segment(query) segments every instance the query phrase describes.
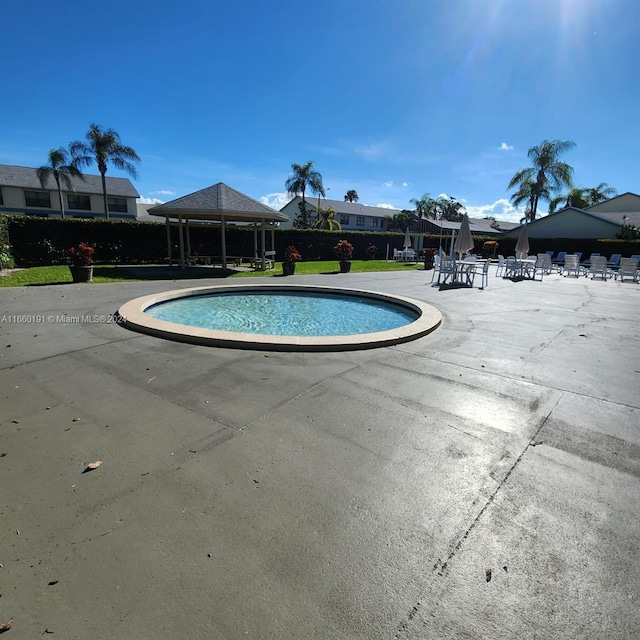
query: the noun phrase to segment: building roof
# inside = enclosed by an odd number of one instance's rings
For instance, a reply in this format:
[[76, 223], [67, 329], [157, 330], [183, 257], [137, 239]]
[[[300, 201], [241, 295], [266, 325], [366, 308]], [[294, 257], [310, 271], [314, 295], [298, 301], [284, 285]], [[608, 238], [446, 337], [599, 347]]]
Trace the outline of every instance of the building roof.
[[[42, 190], [43, 188], [37, 176], [37, 168], [0, 164], [0, 186], [5, 186], [37, 190]], [[107, 192], [109, 196], [139, 198], [139, 194], [133, 185], [127, 178], [111, 177], [106, 177]], [[100, 175], [83, 174], [85, 179], [70, 177], [74, 192], [85, 194], [102, 194], [102, 184]], [[51, 176], [46, 186], [46, 190], [58, 190], [54, 178]], [[63, 187], [64, 192], [68, 190]]]
[[[382, 207], [377, 207], [366, 205], [359, 203], [352, 203], [347, 201], [333, 200], [324, 198], [320, 198], [320, 207], [325, 211], [331, 207], [339, 214], [378, 217], [390, 217], [400, 212], [400, 210]], [[317, 209], [318, 203], [317, 197], [305, 197], [306, 202], [313, 210]], [[293, 202], [301, 201], [301, 196], [295, 196], [281, 211]]]
[[[443, 233], [445, 234], [460, 230], [461, 222], [455, 222], [447, 220], [423, 219], [416, 222], [415, 226], [418, 232], [425, 233]], [[469, 219], [469, 227], [472, 234], [481, 235], [500, 235], [502, 231], [491, 226], [492, 221], [483, 219]]]
[[287, 216], [240, 192], [221, 182], [193, 193], [159, 205], [149, 208], [148, 213], [153, 216], [163, 216], [167, 218], [181, 216], [186, 219], [212, 220], [239, 221], [265, 220], [273, 222], [288, 222]]

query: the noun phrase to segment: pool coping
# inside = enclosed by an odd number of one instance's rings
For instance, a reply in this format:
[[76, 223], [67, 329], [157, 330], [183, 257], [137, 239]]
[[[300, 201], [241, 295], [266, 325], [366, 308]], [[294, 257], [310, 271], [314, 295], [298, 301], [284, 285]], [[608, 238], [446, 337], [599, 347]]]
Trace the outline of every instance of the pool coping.
[[[167, 291], [136, 298], [125, 303], [118, 310], [120, 324], [135, 331], [171, 340], [209, 346], [261, 350], [290, 351], [343, 351], [369, 349], [397, 344], [417, 339], [433, 331], [441, 324], [442, 316], [439, 310], [429, 304], [410, 298], [367, 290], [316, 285], [286, 284], [237, 284], [196, 287]], [[327, 293], [331, 292], [349, 295], [356, 295], [399, 304], [419, 313], [419, 317], [412, 323], [390, 330], [364, 334], [333, 336], [289, 336], [256, 334], [208, 329], [174, 323], [152, 318], [144, 311], [151, 306], [173, 299], [219, 292], [239, 292], [244, 291], [291, 291]]]

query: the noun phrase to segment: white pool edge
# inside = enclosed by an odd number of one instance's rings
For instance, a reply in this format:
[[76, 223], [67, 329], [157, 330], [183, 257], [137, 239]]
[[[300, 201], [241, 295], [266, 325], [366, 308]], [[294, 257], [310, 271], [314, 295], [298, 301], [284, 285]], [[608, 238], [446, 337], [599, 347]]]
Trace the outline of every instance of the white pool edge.
[[[127, 302], [119, 308], [118, 313], [122, 324], [128, 328], [142, 333], [176, 341], [211, 346], [260, 350], [291, 351], [335, 351], [367, 349], [392, 345], [417, 339], [436, 329], [442, 321], [442, 315], [435, 307], [411, 298], [365, 290], [314, 285], [252, 284], [236, 284], [178, 289], [140, 297]], [[335, 293], [365, 297], [402, 305], [418, 313], [419, 317], [413, 322], [395, 329], [371, 333], [339, 336], [283, 336], [233, 332], [201, 328], [154, 319], [144, 311], [155, 304], [190, 296], [224, 292], [240, 293], [244, 291], [249, 292], [302, 292]]]

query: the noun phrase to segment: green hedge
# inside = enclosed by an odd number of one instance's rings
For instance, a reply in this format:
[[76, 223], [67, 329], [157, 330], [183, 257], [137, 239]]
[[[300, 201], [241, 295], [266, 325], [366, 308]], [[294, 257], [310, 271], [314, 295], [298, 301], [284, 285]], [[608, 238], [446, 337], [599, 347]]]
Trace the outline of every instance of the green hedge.
[[[95, 261], [102, 264], [150, 264], [167, 262], [166, 225], [149, 222], [135, 222], [69, 219], [65, 220], [25, 216], [0, 216], [0, 258], [4, 265], [10, 251], [18, 266], [43, 266], [68, 263], [68, 248], [84, 241], [96, 247]], [[336, 260], [333, 248], [339, 240], [346, 239], [354, 245], [353, 259], [366, 259], [366, 247], [372, 244], [378, 248], [376, 259], [385, 259], [389, 246], [389, 255], [403, 246], [404, 232], [378, 232], [278, 229], [275, 233], [275, 247], [277, 259], [281, 259], [285, 248], [290, 245], [296, 246], [305, 261]], [[572, 252], [580, 250], [585, 258], [594, 252], [609, 256], [613, 253], [620, 253], [624, 256], [640, 253], [640, 241], [606, 240], [541, 239], [530, 238], [530, 250], [533, 254], [550, 250]], [[195, 226], [191, 228], [191, 254], [220, 255], [220, 229], [204, 226]], [[226, 232], [228, 255], [253, 256], [254, 237], [253, 227], [231, 227]], [[474, 251], [479, 254], [484, 241], [493, 239], [499, 242], [498, 254], [513, 255], [517, 238], [476, 237]], [[441, 246], [446, 250], [450, 249], [451, 236], [424, 235], [424, 246], [437, 249]], [[174, 226], [172, 236], [174, 258], [178, 258], [177, 231]], [[267, 242], [270, 248], [270, 232], [267, 232]]]

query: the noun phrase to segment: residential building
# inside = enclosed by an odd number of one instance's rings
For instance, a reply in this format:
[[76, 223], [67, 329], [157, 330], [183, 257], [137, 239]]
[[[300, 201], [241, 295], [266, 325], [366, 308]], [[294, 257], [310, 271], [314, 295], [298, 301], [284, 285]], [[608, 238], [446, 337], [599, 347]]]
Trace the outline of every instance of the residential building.
[[[318, 206], [325, 211], [329, 208], [333, 208], [336, 212], [335, 220], [340, 223], [343, 230], [362, 231], [388, 231], [388, 218], [402, 211], [381, 207], [377, 207], [337, 200], [313, 198], [305, 198], [308, 209], [315, 215], [317, 211]], [[300, 212], [299, 204], [303, 199], [299, 196], [295, 196], [289, 203], [282, 207], [280, 211], [289, 217], [289, 222], [281, 224], [281, 228], [293, 228], [293, 222]]]
[[[568, 207], [552, 214], [539, 218], [528, 224], [528, 237], [533, 238], [601, 239], [615, 239], [619, 234], [622, 223], [630, 224], [640, 227], [640, 195], [628, 192], [584, 209]], [[518, 237], [519, 227], [505, 234], [508, 237]]]
[[[10, 165], [0, 165], [0, 213], [60, 218], [62, 214], [60, 207], [57, 187], [54, 177], [50, 177], [44, 189], [39, 181], [36, 168]], [[72, 191], [62, 184], [65, 217], [74, 218], [105, 218], [101, 175], [84, 174], [84, 179], [71, 177]], [[136, 199], [140, 196], [128, 178], [106, 177], [107, 196], [110, 220], [135, 220], [137, 212]]]

